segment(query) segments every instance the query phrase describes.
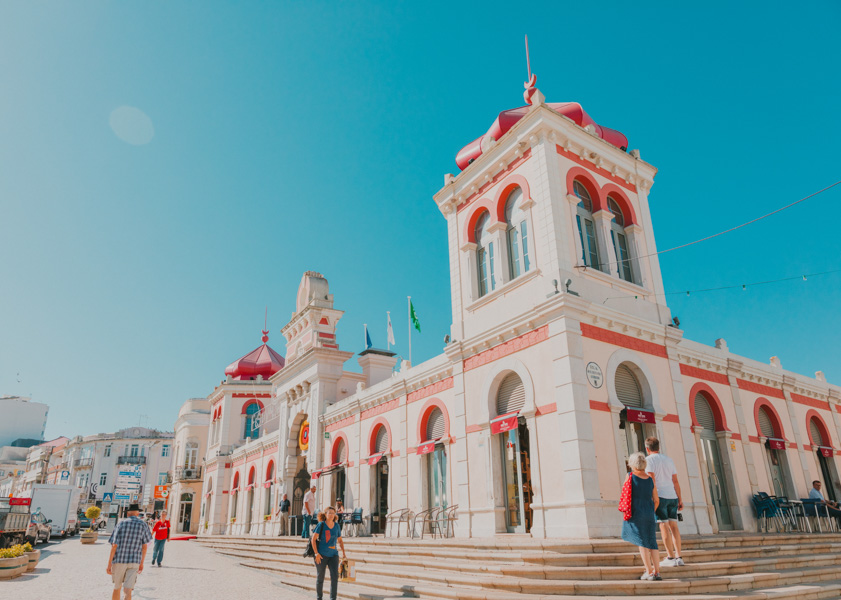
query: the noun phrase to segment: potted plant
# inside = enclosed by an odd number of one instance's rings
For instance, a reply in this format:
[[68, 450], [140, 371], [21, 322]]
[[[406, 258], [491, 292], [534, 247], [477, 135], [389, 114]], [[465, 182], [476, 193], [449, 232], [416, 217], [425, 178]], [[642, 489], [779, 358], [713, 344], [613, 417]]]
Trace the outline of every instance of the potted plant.
[[271, 519], [271, 515], [270, 514], [266, 514], [265, 516], [264, 514], [264, 521], [269, 521]]
[[37, 549], [33, 549], [32, 545], [28, 542], [22, 545], [24, 553], [28, 558], [28, 567], [27, 571], [33, 571], [36, 567], [40, 559], [41, 551]]
[[236, 517], [231, 517], [230, 522], [232, 524], [234, 524], [236, 521]]
[[91, 506], [86, 510], [84, 514], [90, 521], [90, 528], [81, 534], [80, 538], [82, 544], [94, 544], [98, 538], [98, 534], [95, 524], [101, 513], [101, 509], [95, 506]]
[[8, 548], [0, 549], [0, 579], [10, 579], [18, 576], [27, 571], [29, 562], [29, 557], [25, 554], [23, 546], [19, 544]]

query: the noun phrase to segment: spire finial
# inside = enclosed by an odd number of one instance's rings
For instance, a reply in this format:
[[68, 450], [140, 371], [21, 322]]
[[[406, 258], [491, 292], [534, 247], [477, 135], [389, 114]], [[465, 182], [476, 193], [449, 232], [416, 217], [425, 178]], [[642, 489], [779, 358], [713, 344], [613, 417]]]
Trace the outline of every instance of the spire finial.
[[530, 58], [528, 42], [528, 37], [526, 34], [525, 39], [525, 44], [527, 63], [528, 79], [524, 84], [525, 89], [524, 94], [524, 99], [527, 104], [532, 105], [535, 92], [537, 92], [536, 83], [536, 75], [532, 73], [530, 65]]
[[267, 307], [266, 305], [264, 323], [264, 328], [262, 331], [262, 342], [266, 344], [269, 339], [268, 334], [269, 332], [267, 326]]

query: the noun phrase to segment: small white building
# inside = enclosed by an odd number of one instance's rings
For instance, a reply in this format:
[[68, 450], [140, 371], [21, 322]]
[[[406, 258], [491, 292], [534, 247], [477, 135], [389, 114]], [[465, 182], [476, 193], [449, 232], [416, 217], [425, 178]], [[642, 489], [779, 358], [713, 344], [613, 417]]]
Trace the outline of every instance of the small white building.
[[14, 396], [0, 396], [0, 447], [11, 445], [15, 440], [26, 439], [43, 440], [49, 407], [45, 404], [33, 402], [28, 397]]
[[182, 533], [197, 533], [200, 523], [200, 513], [204, 468], [210, 424], [210, 402], [205, 398], [193, 398], [184, 403], [175, 424], [173, 460], [172, 465], [173, 481], [169, 496], [169, 518], [176, 532]]

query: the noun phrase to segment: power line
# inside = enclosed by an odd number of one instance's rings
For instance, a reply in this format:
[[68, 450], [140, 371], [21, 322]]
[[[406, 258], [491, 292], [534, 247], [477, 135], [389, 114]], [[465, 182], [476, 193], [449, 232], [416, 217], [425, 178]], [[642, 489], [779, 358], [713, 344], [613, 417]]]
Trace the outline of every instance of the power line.
[[[832, 270], [814, 273], [810, 273], [771, 280], [767, 280], [742, 284], [715, 287], [690, 290], [667, 292], [660, 294], [642, 294], [634, 295], [635, 300], [640, 297], [644, 299], [650, 297], [662, 297], [674, 295], [683, 295], [690, 296], [694, 293], [700, 293], [742, 288], [741, 289], [745, 290], [749, 287], [778, 283], [796, 280], [808, 281], [808, 278], [832, 274], [841, 272], [841, 268]], [[630, 296], [607, 297], [603, 302], [604, 305], [608, 300], [619, 299], [628, 299]]]
[[[658, 255], [684, 248], [709, 240], [734, 231], [752, 224], [790, 208], [829, 190], [841, 184], [841, 180], [785, 206], [741, 224], [711, 235], [667, 249], [637, 257], [633, 259], [640, 259]], [[625, 261], [614, 261], [606, 263], [600, 263], [600, 267], [626, 262], [632, 258]]]

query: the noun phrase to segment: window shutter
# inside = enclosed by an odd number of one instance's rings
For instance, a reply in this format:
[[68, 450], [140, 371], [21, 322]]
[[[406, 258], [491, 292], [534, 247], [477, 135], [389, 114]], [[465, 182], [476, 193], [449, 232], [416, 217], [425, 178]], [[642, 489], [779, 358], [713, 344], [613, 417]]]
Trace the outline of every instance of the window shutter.
[[700, 426], [709, 431], [716, 431], [714, 414], [708, 401], [701, 393], [695, 395], [694, 404], [695, 416]]
[[769, 413], [768, 415], [767, 408], [761, 407], [758, 414], [758, 419], [761, 436], [768, 438], [774, 438], [774, 428]]
[[618, 399], [626, 406], [636, 408], [644, 408], [644, 402], [640, 386], [636, 377], [630, 369], [626, 365], [621, 365], [616, 369], [615, 376], [615, 388]]
[[441, 410], [436, 407], [431, 412], [427, 420], [426, 431], [426, 440], [435, 440], [444, 437], [445, 433], [445, 423], [444, 416]]
[[817, 420], [813, 417], [810, 421], [810, 429], [812, 440], [812, 444], [820, 446], [825, 446], [824, 441], [822, 437], [820, 429], [818, 426]]
[[388, 432], [385, 426], [380, 426], [377, 432], [375, 444], [375, 449], [377, 453], [383, 453], [388, 451], [389, 443], [389, 439]]
[[523, 408], [525, 401], [525, 395], [524, 386], [519, 376], [515, 373], [511, 373], [504, 378], [500, 385], [497, 395], [497, 415], [499, 416], [519, 411]]
[[336, 453], [337, 461], [341, 463], [345, 462], [347, 458], [347, 448], [343, 438], [339, 438], [337, 442], [337, 449]]

